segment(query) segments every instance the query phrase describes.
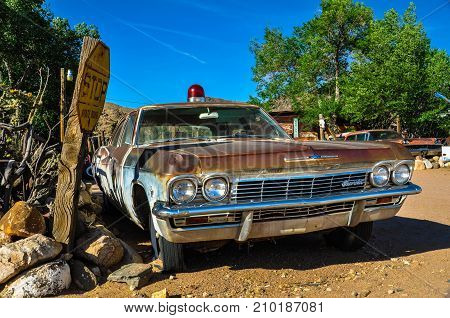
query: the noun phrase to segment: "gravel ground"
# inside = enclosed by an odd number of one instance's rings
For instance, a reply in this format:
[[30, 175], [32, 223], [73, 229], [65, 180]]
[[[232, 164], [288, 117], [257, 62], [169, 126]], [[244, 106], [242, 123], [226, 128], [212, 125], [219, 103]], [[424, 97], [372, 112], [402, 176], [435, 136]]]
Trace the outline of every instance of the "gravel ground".
[[[342, 252], [326, 245], [321, 235], [312, 234], [269, 241], [254, 242], [250, 245], [238, 246], [232, 243], [217, 251], [205, 254], [192, 251], [187, 254], [187, 261], [190, 272], [180, 273], [173, 277], [163, 274], [154, 274], [151, 284], [137, 291], [130, 291], [126, 284], [106, 282], [89, 292], [81, 292], [71, 288], [64, 297], [150, 297], [153, 292], [166, 288], [170, 296], [177, 297], [448, 297], [450, 282], [450, 169], [416, 171], [412, 181], [423, 187], [423, 192], [419, 195], [409, 197], [396, 218], [375, 223], [373, 236], [369, 245], [357, 252]], [[150, 255], [147, 234], [123, 219], [117, 227], [120, 237], [135, 247], [148, 262]]]

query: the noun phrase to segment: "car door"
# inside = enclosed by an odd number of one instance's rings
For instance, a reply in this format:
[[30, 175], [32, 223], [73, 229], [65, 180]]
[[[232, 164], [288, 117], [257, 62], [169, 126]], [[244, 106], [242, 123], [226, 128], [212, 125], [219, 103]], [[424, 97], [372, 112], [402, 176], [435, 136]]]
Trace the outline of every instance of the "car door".
[[129, 180], [124, 180], [124, 165], [127, 157], [132, 147], [132, 143], [134, 132], [135, 125], [136, 121], [137, 112], [131, 112], [127, 117], [123, 124], [122, 132], [117, 142], [117, 146], [112, 148], [110, 153], [111, 155], [111, 166], [112, 186], [112, 190], [114, 199], [119, 207], [125, 212], [126, 211], [124, 201], [124, 188], [126, 184]]
[[94, 174], [97, 182], [106, 196], [111, 200], [113, 200], [113, 169], [112, 171], [113, 162], [112, 153], [114, 148], [117, 147], [121, 136], [124, 124], [124, 118], [118, 124], [113, 132], [111, 142], [106, 146], [101, 146], [95, 153], [93, 161], [94, 165]]

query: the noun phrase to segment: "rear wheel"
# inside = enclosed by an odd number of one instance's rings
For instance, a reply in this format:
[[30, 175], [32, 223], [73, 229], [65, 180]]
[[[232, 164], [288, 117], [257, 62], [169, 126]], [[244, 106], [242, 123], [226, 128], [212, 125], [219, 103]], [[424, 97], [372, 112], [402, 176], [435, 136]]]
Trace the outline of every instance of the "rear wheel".
[[361, 223], [354, 227], [344, 227], [338, 228], [327, 234], [325, 237], [328, 243], [333, 246], [342, 250], [347, 251], [355, 251], [361, 248], [366, 245], [372, 234], [373, 222], [364, 222], [366, 223]]

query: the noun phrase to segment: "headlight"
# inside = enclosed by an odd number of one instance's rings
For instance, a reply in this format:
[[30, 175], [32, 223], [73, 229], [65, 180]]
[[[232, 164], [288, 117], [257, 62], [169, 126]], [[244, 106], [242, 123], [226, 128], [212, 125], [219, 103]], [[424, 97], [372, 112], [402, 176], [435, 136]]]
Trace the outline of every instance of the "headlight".
[[379, 187], [385, 186], [388, 183], [389, 179], [389, 171], [387, 167], [383, 166], [376, 166], [373, 170], [370, 177], [371, 184], [374, 186]]
[[191, 202], [195, 197], [196, 196], [197, 188], [196, 184], [191, 180], [187, 179], [181, 179], [174, 182], [173, 183], [171, 187], [170, 194], [173, 201], [178, 204], [182, 204]]
[[228, 193], [228, 182], [223, 178], [211, 178], [206, 181], [203, 187], [203, 193], [206, 199], [212, 201], [220, 201], [224, 199], [227, 195]]
[[393, 170], [391, 179], [395, 184], [400, 185], [407, 183], [409, 181], [411, 172], [410, 171], [409, 167], [406, 165], [402, 164], [398, 166]]

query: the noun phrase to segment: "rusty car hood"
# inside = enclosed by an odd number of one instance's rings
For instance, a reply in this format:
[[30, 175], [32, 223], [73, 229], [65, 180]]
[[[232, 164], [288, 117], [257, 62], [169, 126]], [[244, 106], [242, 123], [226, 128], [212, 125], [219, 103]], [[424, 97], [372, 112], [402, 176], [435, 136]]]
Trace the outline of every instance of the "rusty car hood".
[[159, 174], [173, 175], [184, 174], [202, 174], [216, 172], [221, 172], [237, 174], [259, 171], [275, 172], [315, 170], [336, 168], [364, 167], [364, 163], [369, 164], [382, 160], [411, 159], [410, 153], [402, 146], [394, 143], [370, 142], [359, 143], [355, 142], [300, 142], [289, 140], [250, 139], [229, 139], [215, 141], [199, 142], [173, 143], [162, 146], [148, 147], [142, 161], [142, 167]]

